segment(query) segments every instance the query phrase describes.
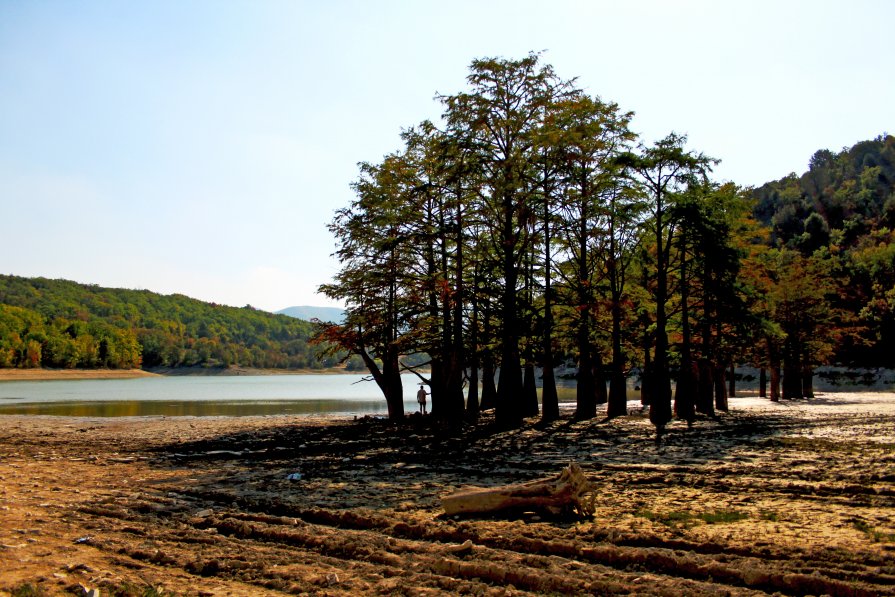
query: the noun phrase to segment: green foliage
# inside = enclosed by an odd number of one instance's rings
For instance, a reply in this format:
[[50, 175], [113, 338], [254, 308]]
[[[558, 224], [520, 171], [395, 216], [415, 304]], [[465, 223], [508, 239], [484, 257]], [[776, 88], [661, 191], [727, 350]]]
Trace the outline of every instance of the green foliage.
[[704, 512], [697, 515], [698, 518], [708, 524], [727, 524], [736, 522], [749, 518], [748, 513], [735, 510], [718, 510], [710, 512]]
[[809, 170], [800, 176], [792, 174], [780, 180], [767, 183], [754, 190], [756, 200], [755, 215], [758, 220], [773, 226], [775, 243], [809, 254], [824, 245], [823, 236], [828, 232], [835, 236], [835, 231], [841, 231], [840, 238], [846, 247], [855, 244], [864, 235], [883, 226], [891, 226], [895, 207], [895, 137], [888, 135], [861, 142], [836, 154], [827, 150], [817, 151], [809, 162]]
[[170, 592], [160, 587], [154, 587], [148, 584], [144, 585], [128, 582], [126, 582], [120, 586], [107, 587], [108, 593], [113, 597], [174, 597], [175, 593]]
[[0, 367], [103, 368], [170, 367], [196, 366], [215, 367], [235, 365], [264, 368], [299, 368], [324, 366], [308, 343], [312, 324], [283, 315], [275, 315], [247, 307], [237, 308], [206, 303], [180, 295], [165, 296], [143, 290], [109, 289], [62, 280], [0, 276]]
[[36, 586], [29, 583], [25, 583], [14, 588], [10, 593], [11, 597], [43, 597], [47, 595], [47, 592], [39, 586]]
[[647, 509], [640, 509], [633, 515], [674, 528], [690, 528], [699, 520], [709, 524], [727, 524], [750, 518], [747, 513], [735, 510], [718, 510], [694, 514], [686, 511], [655, 512]]
[[887, 135], [858, 143], [837, 153], [824, 150], [816, 152], [809, 162], [809, 170], [800, 176], [793, 174], [755, 189], [755, 217], [772, 227], [770, 245], [799, 252], [825, 271], [823, 284], [826, 295], [826, 329], [831, 351], [827, 351], [824, 360], [850, 365], [891, 367], [895, 347], [895, 238], [891, 232], [895, 223], [895, 137]]
[[681, 527], [687, 528], [692, 527], [695, 517], [692, 513], [680, 511], [656, 512], [645, 509], [640, 509], [633, 514], [636, 516], [674, 528]]
[[854, 520], [852, 523], [854, 528], [864, 533], [872, 543], [895, 543], [895, 533], [887, 533], [879, 531], [864, 521], [860, 520]]

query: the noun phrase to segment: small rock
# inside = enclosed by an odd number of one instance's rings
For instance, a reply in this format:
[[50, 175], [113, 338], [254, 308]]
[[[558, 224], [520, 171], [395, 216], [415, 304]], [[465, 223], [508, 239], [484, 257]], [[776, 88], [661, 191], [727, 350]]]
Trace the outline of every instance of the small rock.
[[210, 516], [214, 513], [212, 509], [203, 509], [196, 513], [195, 516], [199, 518], [205, 518]]
[[341, 581], [336, 573], [330, 573], [326, 575], [326, 580], [327, 584], [331, 586], [339, 583]]
[[467, 539], [464, 543], [457, 545], [452, 545], [447, 548], [451, 553], [458, 554], [464, 554], [469, 553], [473, 551], [474, 545], [472, 541]]

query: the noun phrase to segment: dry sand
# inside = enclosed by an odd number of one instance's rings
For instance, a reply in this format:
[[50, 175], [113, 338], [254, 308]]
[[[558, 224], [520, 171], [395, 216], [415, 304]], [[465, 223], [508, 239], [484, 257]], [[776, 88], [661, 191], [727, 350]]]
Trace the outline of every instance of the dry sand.
[[57, 380], [100, 379], [126, 379], [155, 376], [157, 374], [138, 369], [43, 369], [39, 368], [31, 369], [22, 369], [0, 368], [0, 381], [34, 381]]
[[[698, 420], [693, 430], [675, 421], [661, 447], [655, 447], [649, 422], [639, 411], [609, 423], [561, 421], [542, 429], [533, 420], [517, 431], [497, 431], [487, 420], [455, 436], [416, 416], [400, 427], [382, 421], [295, 417], [203, 418], [80, 418], [0, 416], [0, 594], [82, 594], [98, 588], [102, 595], [444, 594], [831, 595], [895, 595], [895, 393], [839, 393], [819, 395], [815, 400], [774, 404], [754, 398], [732, 399], [732, 412]], [[571, 461], [579, 462], [598, 489], [595, 517], [556, 519], [536, 512], [491, 518], [454, 519], [443, 516], [439, 497], [464, 485], [493, 486], [553, 475]]]

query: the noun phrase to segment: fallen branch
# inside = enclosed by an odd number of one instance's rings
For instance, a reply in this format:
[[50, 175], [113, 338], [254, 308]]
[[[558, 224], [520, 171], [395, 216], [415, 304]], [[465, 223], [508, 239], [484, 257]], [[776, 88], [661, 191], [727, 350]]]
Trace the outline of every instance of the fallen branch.
[[507, 510], [521, 510], [544, 511], [556, 515], [574, 512], [581, 516], [588, 516], [594, 514], [595, 488], [586, 477], [578, 464], [572, 463], [558, 475], [545, 479], [492, 488], [476, 488], [461, 491], [442, 497], [442, 505], [447, 515], [492, 513]]

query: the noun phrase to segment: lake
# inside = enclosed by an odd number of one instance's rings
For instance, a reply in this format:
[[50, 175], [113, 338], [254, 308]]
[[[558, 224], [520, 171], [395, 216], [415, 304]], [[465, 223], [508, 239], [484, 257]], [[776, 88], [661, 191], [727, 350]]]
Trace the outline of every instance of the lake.
[[[229, 416], [329, 414], [346, 415], [387, 415], [386, 403], [374, 381], [363, 381], [363, 375], [338, 374], [299, 374], [266, 376], [195, 376], [150, 377], [131, 379], [27, 381], [0, 381], [0, 414], [20, 414], [99, 417], [136, 416]], [[411, 374], [404, 374], [403, 379], [406, 413], [418, 410], [415, 395], [419, 378]], [[561, 400], [574, 401], [574, 382], [559, 389]]]
[[[0, 414], [19, 414], [100, 417], [135, 416], [229, 416], [330, 414], [349, 416], [387, 416], [386, 403], [374, 381], [364, 381], [364, 375], [338, 374], [292, 374], [265, 376], [165, 376], [128, 379], [27, 381], [0, 381]], [[852, 370], [829, 368], [815, 377], [815, 388], [820, 391], [855, 390], [895, 391], [895, 373], [891, 370]], [[415, 398], [419, 378], [411, 374], [403, 375], [405, 413], [419, 410]], [[575, 402], [575, 380], [557, 378], [560, 402]], [[756, 394], [756, 371], [743, 367], [744, 379], [738, 382], [738, 393]], [[632, 378], [628, 383], [628, 400], [640, 400]]]

